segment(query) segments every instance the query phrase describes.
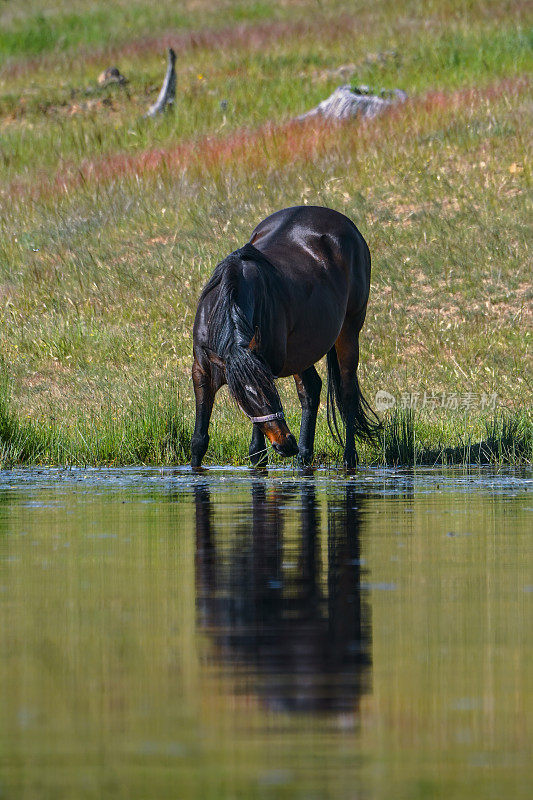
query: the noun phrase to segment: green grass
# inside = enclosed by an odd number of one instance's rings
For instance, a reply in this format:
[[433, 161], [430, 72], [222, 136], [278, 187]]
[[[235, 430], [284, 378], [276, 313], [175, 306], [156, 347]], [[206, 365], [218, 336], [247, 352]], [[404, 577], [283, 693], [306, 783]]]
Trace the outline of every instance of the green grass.
[[126, 409], [107, 407], [97, 415], [80, 415], [76, 425], [66, 425], [54, 415], [38, 420], [19, 417], [13, 409], [8, 381], [4, 375], [0, 385], [0, 467], [21, 463], [38, 464], [97, 465], [106, 464], [171, 464], [182, 463], [188, 459], [190, 436], [185, 427], [183, 409], [174, 386], [153, 388], [136, 397]]
[[[185, 460], [194, 417], [190, 376], [192, 322], [200, 289], [219, 259], [246, 241], [257, 222], [278, 208], [304, 202], [334, 207], [352, 217], [367, 239], [374, 260], [372, 293], [361, 345], [361, 381], [370, 401], [379, 388], [394, 393], [498, 394], [496, 416], [476, 407], [467, 415], [453, 410], [390, 418], [381, 449], [361, 448], [366, 462], [378, 463], [484, 460], [522, 462], [530, 457], [530, 337], [531, 323], [528, 107], [531, 40], [522, 4], [471, 3], [407, 3], [401, 16], [384, 0], [355, 14], [351, 4], [274, 4], [269, 17], [263, 4], [185, 3], [167, 19], [175, 34], [209, 28], [209, 36], [197, 46], [184, 45], [178, 56], [178, 108], [157, 121], [140, 119], [158, 89], [164, 70], [164, 52], [150, 41], [165, 31], [167, 5], [125, 4], [107, 15], [102, 4], [79, 1], [68, 6], [56, 1], [46, 18], [64, 44], [34, 42], [8, 55], [10, 34], [34, 30], [38, 4], [3, 4], [0, 53], [8, 54], [0, 78], [0, 349], [9, 381], [10, 401], [3, 393], [2, 463], [178, 463]], [[290, 126], [287, 121], [347, 81], [407, 89], [412, 100], [399, 111], [372, 122], [330, 126]], [[211, 462], [247, 463], [248, 425], [221, 399], [216, 403], [209, 455]], [[111, 60], [131, 79], [125, 88], [97, 89], [96, 76]], [[317, 458], [329, 464], [339, 460], [321, 410], [317, 439]], [[296, 432], [300, 414], [293, 387], [282, 385], [284, 403]], [[83, 47], [79, 48], [74, 17], [88, 20]], [[133, 15], [127, 39], [120, 14]], [[342, 64], [353, 64], [346, 79], [334, 72]]]
[[[64, 423], [52, 413], [40, 419], [21, 418], [14, 409], [9, 380], [4, 371], [0, 384], [0, 467], [4, 468], [19, 464], [88, 466], [113, 465], [176, 465], [188, 462], [193, 418], [180, 401], [176, 386], [159, 386], [137, 394], [126, 409], [109, 404], [97, 414], [84, 414], [79, 409], [77, 419]], [[373, 444], [363, 443], [359, 451], [364, 463], [376, 465], [405, 465], [468, 464], [519, 465], [533, 461], [533, 421], [528, 413], [495, 414], [473, 424], [466, 418], [438, 423], [412, 411], [398, 410], [384, 417], [383, 431], [379, 441]], [[211, 431], [211, 444], [205, 464], [228, 463], [237, 465], [248, 463], [248, 427], [238, 422], [231, 426], [215, 422]], [[318, 423], [315, 463], [332, 467], [341, 464], [342, 454], [333, 442], [322, 415]], [[299, 420], [294, 413], [288, 418], [292, 428], [298, 430]], [[269, 450], [270, 461], [282, 463], [281, 459]]]
[[[291, 118], [317, 104], [340, 83], [333, 69], [340, 63], [352, 64], [351, 82], [386, 88], [403, 87], [412, 95], [430, 90], [487, 83], [487, 79], [522, 74], [533, 68], [531, 31], [507, 24], [486, 23], [482, 28], [421, 31], [417, 27], [402, 34], [393, 51], [390, 42], [378, 36], [369, 44], [350, 28], [333, 38], [331, 48], [316, 48], [318, 29], [302, 35], [299, 28], [260, 49], [251, 49], [245, 44], [235, 48], [233, 41], [219, 50], [216, 60], [208, 49], [180, 54], [178, 65], [178, 99], [175, 110], [156, 122], [143, 120], [143, 114], [157, 93], [164, 73], [164, 51], [153, 47], [138, 54], [125, 54], [118, 64], [130, 81], [125, 87], [100, 88], [96, 83], [97, 74], [109, 63], [102, 59], [98, 66], [55, 64], [34, 80], [0, 79], [0, 112], [6, 119], [0, 145], [0, 161], [7, 177], [32, 185], [35, 179], [35, 163], [39, 163], [39, 173], [53, 174], [55, 170], [109, 152], [141, 152], [149, 147], [161, 147], [209, 133], [226, 133], [242, 127]], [[368, 55], [375, 56], [392, 52], [391, 56], [377, 61]]]
[[435, 421], [409, 410], [399, 410], [386, 417], [383, 435], [382, 463], [389, 465], [486, 464], [509, 464], [516, 465], [532, 463], [533, 457], [533, 421], [530, 414], [523, 412], [508, 413], [500, 412], [486, 418], [483, 423], [484, 431], [479, 430], [480, 421], [473, 425], [472, 420], [465, 416], [439, 428]]
[[0, 7], [0, 19], [4, 23], [0, 32], [0, 60], [60, 52], [82, 46], [88, 49], [94, 47], [102, 49], [110, 45], [148, 34], [201, 27], [205, 22], [207, 10], [211, 25], [218, 27], [225, 23], [230, 5], [229, 15], [232, 22], [251, 22], [268, 18], [272, 15], [272, 4], [243, 0], [229, 4], [198, 3], [190, 2], [177, 3], [164, 0], [154, 4], [144, 2], [116, 3], [111, 14], [108, 3], [97, 0], [83, 0], [73, 3], [55, 3], [43, 10], [40, 2], [24, 2], [25, 13], [17, 12], [15, 0], [4, 0], [4, 8]]

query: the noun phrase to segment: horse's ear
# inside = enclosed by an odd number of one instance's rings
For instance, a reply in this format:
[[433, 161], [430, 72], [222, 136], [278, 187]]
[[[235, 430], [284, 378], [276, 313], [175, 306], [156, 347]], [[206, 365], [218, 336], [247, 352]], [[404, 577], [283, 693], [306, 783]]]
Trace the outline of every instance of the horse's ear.
[[223, 371], [225, 371], [225, 363], [223, 359], [217, 354], [209, 348], [205, 347], [203, 348], [210, 362], [212, 363]]
[[259, 351], [261, 344], [261, 337], [259, 327], [255, 327], [255, 332], [248, 346], [249, 349], [253, 352]]

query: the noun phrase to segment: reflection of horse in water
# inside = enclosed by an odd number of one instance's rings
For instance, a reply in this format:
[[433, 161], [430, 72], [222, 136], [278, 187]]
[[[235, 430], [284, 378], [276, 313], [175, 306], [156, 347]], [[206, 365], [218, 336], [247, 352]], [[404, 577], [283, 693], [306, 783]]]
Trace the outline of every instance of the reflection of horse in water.
[[239, 522], [229, 542], [221, 530], [217, 531], [208, 489], [206, 485], [196, 488], [197, 573], [197, 598], [200, 623], [214, 637], [221, 660], [244, 669], [243, 690], [257, 692], [270, 707], [293, 711], [357, 711], [360, 697], [369, 689], [371, 660], [371, 633], [369, 609], [361, 594], [360, 538], [361, 501], [352, 488], [328, 498], [327, 580], [323, 580], [319, 517], [313, 484], [301, 483], [300, 530], [283, 537], [284, 522], [288, 522], [283, 507], [290, 499], [290, 491], [268, 494], [264, 483], [253, 484], [251, 524]]

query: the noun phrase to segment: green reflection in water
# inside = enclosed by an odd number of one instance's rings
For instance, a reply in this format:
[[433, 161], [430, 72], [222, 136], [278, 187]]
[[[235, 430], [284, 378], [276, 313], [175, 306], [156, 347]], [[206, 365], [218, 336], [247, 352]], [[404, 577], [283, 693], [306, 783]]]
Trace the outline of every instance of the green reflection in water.
[[505, 482], [485, 472], [478, 482], [427, 472], [418, 477], [366, 472], [351, 482], [324, 475], [304, 479], [286, 472], [250, 479], [247, 473], [212, 473], [197, 479], [185, 471], [49, 472], [3, 473], [0, 485], [0, 797], [13, 798], [336, 798], [530, 797], [532, 679], [532, 501], [525, 478]]

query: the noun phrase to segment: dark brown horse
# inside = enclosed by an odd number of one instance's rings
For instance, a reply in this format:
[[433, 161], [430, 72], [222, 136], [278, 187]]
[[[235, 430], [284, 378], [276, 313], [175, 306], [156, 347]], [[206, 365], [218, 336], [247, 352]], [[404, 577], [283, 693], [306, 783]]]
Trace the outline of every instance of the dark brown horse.
[[[191, 444], [191, 465], [198, 468], [209, 446], [208, 427], [216, 392], [225, 382], [240, 408], [253, 424], [250, 457], [255, 466], [266, 462], [265, 435], [277, 452], [284, 456], [298, 456], [303, 464], [312, 461], [317, 413], [322, 382], [313, 364], [327, 354], [328, 378], [328, 421], [332, 432], [344, 446], [344, 463], [350, 468], [357, 464], [355, 435], [372, 438], [379, 429], [379, 423], [364, 398], [358, 385], [359, 334], [365, 318], [370, 282], [370, 255], [366, 242], [356, 227], [346, 216], [328, 208], [300, 206], [276, 212], [256, 227], [248, 244], [231, 254], [218, 265], [201, 295], [193, 329], [194, 360], [192, 374], [196, 400], [196, 422]], [[298, 446], [286, 423], [274, 379], [294, 375], [302, 410], [302, 419]], [[340, 439], [335, 404], [345, 426], [345, 442]]]

